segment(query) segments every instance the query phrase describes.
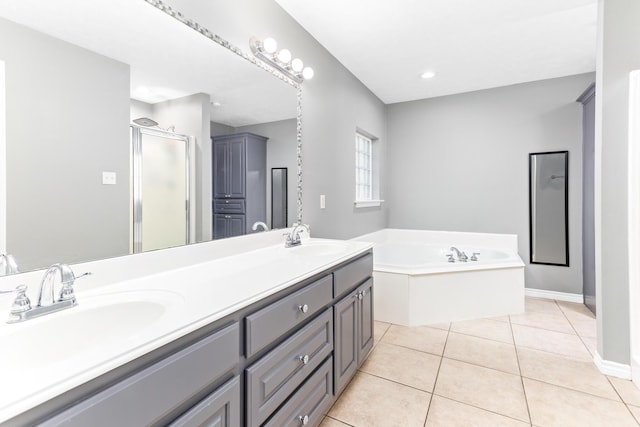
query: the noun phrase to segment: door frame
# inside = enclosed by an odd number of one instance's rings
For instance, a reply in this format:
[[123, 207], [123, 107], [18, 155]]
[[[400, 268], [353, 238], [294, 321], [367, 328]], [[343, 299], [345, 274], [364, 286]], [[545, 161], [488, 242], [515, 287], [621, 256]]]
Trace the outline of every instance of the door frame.
[[6, 187], [7, 178], [6, 169], [6, 161], [7, 157], [6, 148], [6, 97], [5, 62], [0, 59], [0, 253], [7, 253], [7, 227], [6, 220], [7, 222], [6, 200], [7, 196]]

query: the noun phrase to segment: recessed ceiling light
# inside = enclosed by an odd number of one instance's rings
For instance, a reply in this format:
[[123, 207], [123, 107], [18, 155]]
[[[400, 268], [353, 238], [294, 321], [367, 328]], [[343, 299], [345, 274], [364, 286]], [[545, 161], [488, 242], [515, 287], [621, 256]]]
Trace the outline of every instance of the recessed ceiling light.
[[212, 106], [216, 107], [220, 107], [222, 105], [221, 103], [216, 101], [217, 102], [211, 102]]
[[430, 79], [434, 77], [435, 77], [435, 72], [431, 71], [427, 71], [421, 74], [421, 76], [422, 79]]

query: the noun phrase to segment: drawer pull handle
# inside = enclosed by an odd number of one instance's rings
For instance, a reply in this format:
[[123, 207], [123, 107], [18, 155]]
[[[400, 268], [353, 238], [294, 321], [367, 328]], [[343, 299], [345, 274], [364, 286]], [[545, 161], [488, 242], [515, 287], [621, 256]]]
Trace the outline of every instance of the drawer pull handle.
[[297, 308], [303, 313], [307, 313], [309, 309], [309, 306], [306, 304], [302, 305], [301, 305]]
[[360, 300], [364, 299], [363, 298], [363, 292], [359, 292], [357, 295], [357, 298]]
[[301, 423], [303, 426], [308, 424], [309, 420], [309, 416], [307, 415], [303, 416], [299, 416], [299, 419]]
[[365, 290], [361, 291], [362, 298], [363, 297], [366, 295], [366, 290]]
[[302, 365], [306, 365], [308, 364], [310, 359], [309, 356], [310, 355], [302, 355], [304, 356], [299, 356], [300, 361], [304, 364]]

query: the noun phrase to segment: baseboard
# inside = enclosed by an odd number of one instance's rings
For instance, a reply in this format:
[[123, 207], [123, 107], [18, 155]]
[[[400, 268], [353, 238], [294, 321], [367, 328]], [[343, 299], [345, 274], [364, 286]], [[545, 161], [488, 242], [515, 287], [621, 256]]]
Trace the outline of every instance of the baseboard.
[[584, 298], [582, 294], [576, 294], [545, 290], [529, 288], [525, 288], [525, 296], [548, 299], [552, 299], [562, 301], [578, 303], [584, 303]]
[[632, 380], [631, 366], [615, 362], [603, 360], [597, 351], [594, 356], [594, 362], [596, 366], [602, 374], [616, 377], [628, 380]]

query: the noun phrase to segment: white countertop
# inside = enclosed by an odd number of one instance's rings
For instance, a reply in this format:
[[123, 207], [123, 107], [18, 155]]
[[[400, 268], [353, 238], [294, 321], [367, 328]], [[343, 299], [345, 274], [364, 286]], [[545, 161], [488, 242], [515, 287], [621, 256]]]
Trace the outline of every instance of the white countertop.
[[[79, 306], [17, 324], [0, 323], [0, 423], [90, 380], [238, 310], [342, 262], [371, 248], [373, 244], [357, 241], [337, 241], [321, 239], [307, 239], [300, 247], [287, 249], [280, 243], [252, 249], [244, 252], [236, 250], [235, 254], [165, 271], [107, 283], [96, 273], [86, 278], [79, 279], [75, 288]], [[325, 252], [303, 253], [315, 245], [331, 249]], [[0, 310], [9, 310], [4, 298]], [[74, 268], [77, 275], [84, 272]], [[149, 254], [146, 261], [154, 259]], [[79, 280], [88, 281], [83, 286]]]

